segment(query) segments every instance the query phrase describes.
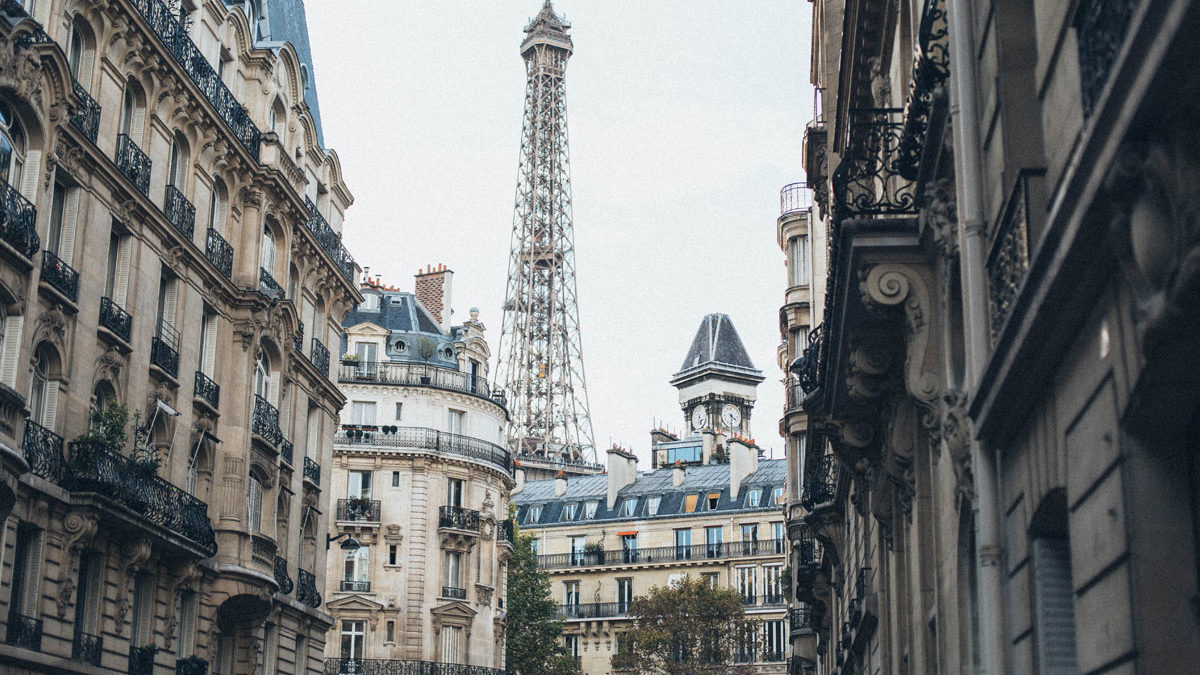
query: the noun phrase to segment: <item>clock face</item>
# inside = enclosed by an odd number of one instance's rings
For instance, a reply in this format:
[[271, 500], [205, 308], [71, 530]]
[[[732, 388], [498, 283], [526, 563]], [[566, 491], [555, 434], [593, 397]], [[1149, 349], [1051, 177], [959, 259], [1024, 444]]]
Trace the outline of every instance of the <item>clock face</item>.
[[736, 428], [740, 424], [741, 418], [741, 414], [738, 408], [731, 404], [726, 404], [722, 407], [721, 416], [722, 423], [728, 428]]
[[699, 430], [705, 426], [707, 414], [704, 406], [698, 405], [692, 410], [691, 421], [693, 428]]

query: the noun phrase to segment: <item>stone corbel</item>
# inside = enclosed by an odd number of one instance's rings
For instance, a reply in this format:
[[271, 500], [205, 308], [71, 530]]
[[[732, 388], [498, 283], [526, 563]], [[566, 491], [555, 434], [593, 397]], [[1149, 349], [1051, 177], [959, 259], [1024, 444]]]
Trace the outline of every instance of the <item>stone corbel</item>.
[[935, 408], [943, 387], [939, 366], [940, 348], [940, 331], [931, 325], [931, 318], [938, 316], [933, 301], [934, 276], [928, 266], [921, 263], [881, 263], [867, 267], [862, 271], [860, 287], [864, 305], [879, 312], [894, 308], [903, 310], [907, 330], [905, 351], [904, 378], [905, 389], [919, 404], [931, 409]]
[[975, 494], [970, 452], [970, 421], [966, 411], [967, 401], [966, 393], [951, 388], [943, 395], [941, 405], [941, 417], [942, 441], [952, 462], [956, 483], [956, 492], [960, 500], [970, 503], [974, 502]]
[[441, 535], [440, 545], [443, 550], [463, 552], [468, 553], [474, 548], [477, 536], [454, 532], [443, 532]]
[[63, 547], [67, 552], [67, 562], [61, 569], [56, 605], [59, 619], [65, 619], [76, 587], [77, 569], [82, 548], [93, 538], [97, 531], [99, 520], [95, 515], [72, 511], [64, 519], [64, 529], [65, 535]]
[[121, 546], [120, 550], [121, 570], [119, 576], [115, 612], [115, 630], [119, 636], [123, 633], [130, 606], [131, 583], [150, 557], [152, 550], [149, 540], [144, 538], [126, 540]]

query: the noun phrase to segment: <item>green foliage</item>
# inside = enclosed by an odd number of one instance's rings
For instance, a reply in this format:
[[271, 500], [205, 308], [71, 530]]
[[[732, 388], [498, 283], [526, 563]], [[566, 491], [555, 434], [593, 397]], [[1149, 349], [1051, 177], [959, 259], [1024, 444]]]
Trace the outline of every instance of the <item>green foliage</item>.
[[561, 642], [562, 621], [556, 618], [557, 605], [553, 598], [548, 574], [537, 567], [537, 557], [532, 548], [532, 536], [518, 532], [514, 533], [514, 553], [508, 565], [507, 578], [507, 629], [506, 660], [508, 673], [515, 675], [571, 675], [578, 672], [575, 659], [566, 654]]
[[437, 345], [432, 339], [425, 337], [421, 337], [416, 344], [416, 348], [418, 356], [427, 362], [436, 354], [437, 349]]
[[120, 454], [126, 443], [127, 437], [126, 429], [129, 422], [129, 410], [124, 404], [118, 403], [108, 404], [104, 409], [92, 409], [90, 417], [88, 431], [77, 439], [79, 441], [98, 444], [105, 449], [115, 453]]
[[603, 544], [597, 541], [593, 541], [591, 542], [586, 542], [584, 546], [584, 551], [588, 553], [602, 553], [604, 550]]
[[688, 576], [666, 587], [652, 587], [648, 595], [635, 597], [630, 604], [629, 615], [634, 621], [631, 629], [622, 636], [620, 653], [614, 656], [612, 662], [615, 669], [647, 674], [664, 675], [753, 673], [753, 665], [734, 663], [740, 648], [755, 648], [759, 646], [759, 627], [745, 619], [741, 596], [735, 589], [712, 588], [707, 579]]

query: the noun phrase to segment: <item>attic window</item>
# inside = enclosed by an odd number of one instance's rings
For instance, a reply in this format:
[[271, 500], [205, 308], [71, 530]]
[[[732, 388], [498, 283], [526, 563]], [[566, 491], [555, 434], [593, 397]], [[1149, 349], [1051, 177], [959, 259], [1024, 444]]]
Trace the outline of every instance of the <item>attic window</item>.
[[685, 497], [684, 508], [684, 513], [691, 513], [695, 511], [695, 510], [699, 495], [692, 494]]
[[359, 311], [368, 311], [375, 312], [379, 311], [379, 296], [372, 293], [365, 293], [363, 302], [359, 306]]
[[774, 504], [779, 504], [783, 503], [784, 491], [784, 487], [774, 487], [772, 494]]
[[406, 352], [408, 348], [408, 345], [406, 341], [401, 339], [394, 342], [394, 348], [396, 352], [402, 353]]
[[588, 500], [585, 504], [585, 508], [584, 519], [594, 519], [598, 505], [598, 500]]
[[540, 520], [542, 507], [539, 505], [535, 506], [531, 506], [529, 509], [526, 520], [527, 523], [536, 523]]
[[628, 498], [624, 500], [622, 514], [623, 516], [630, 517], [634, 515], [636, 509], [637, 499], [635, 498]]
[[710, 493], [707, 498], [708, 502], [708, 506], [709, 510], [715, 510], [718, 504], [720, 495], [719, 493]]
[[443, 351], [443, 357], [447, 360], [452, 360], [454, 357], [454, 350], [450, 347], [446, 347]]
[[390, 300], [392, 305], [399, 305], [403, 304], [403, 298], [400, 296], [393, 296]]
[[747, 497], [747, 507], [751, 508], [755, 508], [759, 506], [762, 492], [760, 489], [749, 490]]
[[577, 503], [567, 503], [564, 508], [563, 520], [574, 520], [577, 512], [578, 505]]
[[647, 515], [652, 516], [656, 515], [662, 498], [657, 496], [648, 497], [647, 508]]

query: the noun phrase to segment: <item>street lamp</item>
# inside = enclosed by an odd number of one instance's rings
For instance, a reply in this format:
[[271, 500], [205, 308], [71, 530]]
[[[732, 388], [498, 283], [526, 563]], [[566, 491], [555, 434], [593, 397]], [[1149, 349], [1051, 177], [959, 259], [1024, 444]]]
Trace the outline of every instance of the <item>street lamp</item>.
[[327, 535], [327, 551], [330, 547], [330, 544], [343, 538], [347, 538], [340, 545], [341, 550], [348, 552], [357, 551], [361, 546], [360, 542], [348, 533], [341, 533], [336, 536]]

